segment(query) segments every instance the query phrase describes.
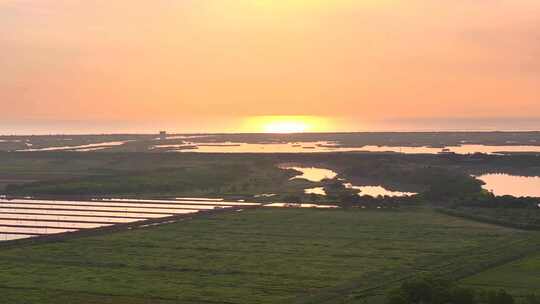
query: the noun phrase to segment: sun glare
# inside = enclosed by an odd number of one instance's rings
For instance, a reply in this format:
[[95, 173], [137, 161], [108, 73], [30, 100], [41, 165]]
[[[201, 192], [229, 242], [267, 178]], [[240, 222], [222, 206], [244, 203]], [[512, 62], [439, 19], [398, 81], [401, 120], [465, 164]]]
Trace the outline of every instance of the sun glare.
[[246, 131], [251, 132], [276, 133], [292, 133], [315, 132], [327, 131], [328, 125], [326, 119], [312, 116], [258, 116], [247, 119], [245, 126]]
[[257, 7], [262, 9], [269, 10], [285, 12], [289, 11], [296, 12], [300, 10], [326, 10], [332, 8], [344, 7], [347, 5], [351, 5], [357, 2], [353, 0], [289, 0], [285, 1], [267, 0], [258, 0], [249, 2]]
[[264, 126], [264, 132], [267, 133], [299, 133], [308, 131], [309, 127], [306, 123], [297, 121], [285, 121], [283, 122], [276, 122], [270, 123]]

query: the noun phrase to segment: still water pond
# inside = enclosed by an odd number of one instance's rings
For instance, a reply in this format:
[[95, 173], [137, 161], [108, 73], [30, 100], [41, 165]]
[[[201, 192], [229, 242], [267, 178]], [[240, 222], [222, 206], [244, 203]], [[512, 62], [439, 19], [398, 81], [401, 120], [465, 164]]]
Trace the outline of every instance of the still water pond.
[[445, 148], [439, 148], [423, 146], [418, 147], [398, 146], [364, 146], [357, 151], [376, 152], [392, 152], [406, 154], [435, 154], [444, 153], [471, 154], [477, 153], [492, 154], [521, 153], [540, 153], [540, 146], [512, 146], [510, 145], [502, 146], [478, 145], [470, 144], [465, 145], [455, 146], [449, 146]]
[[111, 142], [106, 142], [90, 144], [73, 146], [59, 146], [55, 147], [35, 148], [30, 148], [17, 151], [19, 152], [33, 152], [56, 151], [68, 151], [87, 152], [100, 150], [116, 146], [123, 145], [130, 141], [115, 141]]
[[305, 153], [338, 152], [377, 152], [379, 153], [390, 152], [406, 154], [435, 154], [452, 152], [459, 154], [472, 154], [476, 153], [495, 154], [500, 154], [522, 152], [540, 154], [540, 146], [530, 145], [505, 145], [495, 146], [489, 145], [467, 144], [456, 146], [439, 147], [419, 146], [384, 146], [370, 145], [354, 147], [341, 146], [338, 142], [326, 141], [318, 141], [316, 142], [263, 143], [220, 142], [209, 143], [185, 142], [181, 144], [163, 145], [156, 145], [149, 148], [152, 150], [161, 150], [171, 152], [224, 153]]
[[305, 194], [314, 194], [319, 195], [326, 196], [327, 194], [324, 188], [325, 187], [314, 187], [316, 188], [312, 188], [306, 189], [304, 190]]
[[[333, 179], [337, 177], [338, 173], [328, 169], [312, 167], [288, 166], [279, 166], [283, 169], [293, 169], [302, 173], [292, 178], [293, 179], [305, 179], [314, 182], [320, 182], [326, 179]], [[389, 190], [380, 185], [370, 185], [356, 186], [350, 183], [344, 182], [343, 185], [349, 189], [355, 189], [360, 191], [359, 196], [368, 195], [374, 197], [382, 196], [397, 197], [410, 196], [415, 195], [418, 193], [394, 191]], [[307, 194], [311, 194], [326, 195], [327, 193], [323, 187], [316, 187], [303, 190]]]
[[335, 178], [338, 174], [332, 170], [320, 168], [310, 167], [286, 166], [282, 166], [279, 168], [286, 169], [292, 169], [301, 172], [301, 174], [294, 177], [291, 179], [305, 179], [312, 182], [320, 182], [326, 179], [331, 179]]
[[383, 196], [393, 197], [397, 197], [412, 196], [418, 194], [416, 193], [408, 192], [392, 191], [387, 189], [382, 186], [354, 186], [349, 183], [345, 183], [345, 187], [352, 189], [356, 189], [360, 191], [359, 194], [360, 196], [367, 195], [374, 197]]
[[491, 191], [496, 195], [510, 195], [518, 197], [528, 196], [531, 197], [540, 197], [540, 177], [529, 177], [504, 174], [484, 174], [486, 175], [477, 176], [477, 178], [485, 182], [484, 189]]

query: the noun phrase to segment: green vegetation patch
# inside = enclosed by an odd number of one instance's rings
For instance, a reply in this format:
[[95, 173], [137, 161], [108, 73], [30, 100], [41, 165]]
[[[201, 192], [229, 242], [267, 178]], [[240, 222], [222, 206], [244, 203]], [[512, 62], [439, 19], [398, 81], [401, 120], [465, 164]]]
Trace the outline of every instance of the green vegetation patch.
[[421, 209], [405, 208], [398, 210], [306, 210], [267, 208], [196, 219], [150, 228], [41, 244], [33, 244], [16, 247], [0, 247], [0, 291], [3, 297], [14, 303], [58, 303], [59, 298], [64, 303], [325, 303], [357, 302], [362, 300], [368, 290], [374, 288], [383, 292], [395, 286], [396, 282], [418, 273], [443, 271], [452, 273], [471, 268], [483, 260], [496, 261], [525, 250], [540, 242], [536, 234], [474, 222]]
[[540, 254], [536, 254], [483, 272], [463, 280], [463, 285], [474, 287], [493, 289], [504, 289], [518, 296], [524, 296], [533, 293], [540, 293]]
[[[203, 156], [199, 157], [159, 156], [134, 154], [132, 158], [122, 156], [106, 158], [102, 155], [93, 155], [87, 159], [65, 153], [66, 160], [56, 159], [54, 154], [31, 158], [42, 165], [42, 171], [59, 173], [44, 180], [20, 184], [14, 183], [6, 186], [6, 193], [13, 195], [169, 195], [215, 195], [219, 196], [234, 195], [253, 195], [263, 193], [289, 192], [303, 193], [303, 189], [312, 183], [305, 181], [288, 181], [296, 173], [291, 170], [283, 170], [277, 167], [273, 161], [254, 158], [220, 158]], [[80, 175], [73, 178], [68, 174], [62, 176], [61, 168], [66, 168]], [[15, 166], [17, 161], [3, 165]], [[32, 178], [39, 178], [34, 172]]]
[[540, 230], [540, 208], [513, 208], [510, 204], [508, 208], [470, 207], [466, 207], [448, 208], [440, 209], [441, 212], [451, 215], [494, 224], [526, 230]]

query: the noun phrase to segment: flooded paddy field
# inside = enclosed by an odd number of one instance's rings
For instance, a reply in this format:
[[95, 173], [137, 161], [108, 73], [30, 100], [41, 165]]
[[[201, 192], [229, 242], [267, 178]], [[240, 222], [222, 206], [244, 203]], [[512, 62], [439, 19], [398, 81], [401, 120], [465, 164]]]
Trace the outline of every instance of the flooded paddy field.
[[[5, 241], [60, 233], [73, 232], [84, 229], [91, 229], [121, 224], [131, 223], [153, 219], [166, 218], [176, 215], [196, 213], [219, 209], [224, 209], [242, 206], [247, 203], [229, 202], [222, 202], [212, 205], [213, 200], [206, 201], [201, 199], [192, 201], [186, 200], [162, 200], [143, 203], [139, 200], [135, 201], [123, 200], [121, 202], [112, 200], [68, 201], [28, 199], [0, 199], [0, 241]], [[249, 204], [253, 207], [258, 204]]]
[[[237, 206], [253, 206], [258, 205], [258, 203], [242, 202], [237, 201], [233, 202], [224, 202], [224, 199], [186, 198], [175, 198], [174, 200], [168, 199], [169, 200], [147, 199], [134, 199], [112, 198], [107, 198], [103, 199], [98, 199], [106, 202], [114, 202], [115, 206], [119, 202], [123, 202], [138, 203], [139, 205], [150, 206], [168, 206], [181, 206], [196, 206], [200, 208], [208, 204], [210, 209], [216, 206], [223, 206], [230, 207], [231, 203]], [[188, 205], [181, 205], [186, 204]]]
[[[471, 269], [481, 270], [487, 266], [482, 263], [495, 263], [525, 252], [540, 244], [540, 237], [536, 234], [476, 222], [443, 215], [424, 208], [406, 208], [399, 210], [347, 210], [261, 208], [204, 217], [143, 229], [128, 230], [97, 236], [75, 238], [64, 241], [0, 248], [0, 279], [3, 283], [0, 290], [5, 300], [12, 303], [118, 303], [219, 303], [354, 303], [375, 298], [394, 286], [403, 278], [428, 271], [442, 271], [441, 275], [466, 276]], [[432, 236], [436, 241], [425, 242], [426, 236]]]
[[298, 204], [292, 203], [270, 203], [272, 204], [268, 204], [264, 205], [264, 207], [283, 208], [304, 208], [325, 209], [335, 209], [339, 208], [339, 206], [333, 205], [311, 204], [307, 203], [296, 203]]

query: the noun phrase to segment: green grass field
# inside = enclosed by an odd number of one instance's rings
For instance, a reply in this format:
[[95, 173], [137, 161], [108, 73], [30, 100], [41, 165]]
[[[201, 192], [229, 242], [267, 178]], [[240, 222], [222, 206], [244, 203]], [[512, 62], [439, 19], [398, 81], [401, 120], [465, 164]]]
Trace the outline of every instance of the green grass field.
[[457, 275], [509, 259], [520, 253], [529, 251], [540, 243], [540, 238], [537, 233], [519, 231], [475, 222], [436, 213], [428, 209], [403, 208], [398, 210], [326, 210], [260, 209], [189, 220], [162, 226], [43, 244], [31, 244], [12, 247], [0, 247], [0, 293], [5, 303], [113, 303], [117, 304], [164, 303], [359, 303], [392, 287], [401, 279], [423, 272], [434, 272], [443, 275]]
[[302, 195], [305, 188], [313, 187], [318, 184], [303, 180], [289, 181], [298, 173], [280, 169], [276, 165], [280, 161], [262, 156], [228, 156], [164, 154], [107, 154], [93, 153], [85, 154], [79, 153], [4, 153], [0, 158], [0, 194], [10, 187], [9, 194], [16, 195], [128, 195], [140, 197], [145, 195], [150, 196], [251, 196], [263, 193], [279, 193], [283, 195], [292, 194]]
[[518, 296], [522, 296], [534, 293], [540, 294], [540, 254], [537, 254], [488, 270], [476, 275], [463, 280], [464, 285], [477, 288], [504, 289]]
[[480, 168], [498, 169], [503, 165], [515, 164], [514, 168], [540, 168], [540, 160], [536, 157], [488, 157], [484, 160], [470, 162], [458, 157], [449, 158], [441, 155], [399, 155], [351, 153], [331, 154], [210, 154], [182, 153], [99, 153], [47, 152], [9, 153], [0, 152], [0, 194], [25, 195], [123, 195], [152, 196], [187, 195], [213, 195], [224, 196], [229, 195], [250, 196], [263, 193], [292, 194], [301, 195], [304, 188], [321, 186], [311, 183], [289, 182], [290, 174], [275, 167], [282, 163], [300, 163], [306, 165], [333, 169], [349, 181], [358, 185], [381, 185], [392, 190], [423, 193], [430, 189], [429, 194], [447, 198], [479, 187], [470, 176], [471, 172]]
[[511, 227], [517, 227], [529, 230], [540, 230], [540, 208], [503, 208], [467, 207], [457, 207], [459, 208], [450, 209], [449, 212], [452, 212], [459, 216], [459, 215], [468, 216], [480, 221], [484, 221]]

